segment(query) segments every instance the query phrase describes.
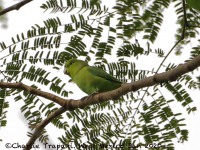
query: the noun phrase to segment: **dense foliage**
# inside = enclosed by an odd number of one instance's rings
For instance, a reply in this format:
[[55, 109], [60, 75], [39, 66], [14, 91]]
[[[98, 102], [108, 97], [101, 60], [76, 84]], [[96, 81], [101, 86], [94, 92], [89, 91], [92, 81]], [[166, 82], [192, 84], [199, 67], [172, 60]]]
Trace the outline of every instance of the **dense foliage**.
[[[45, 20], [43, 25], [35, 24], [28, 30], [11, 38], [11, 45], [4, 42], [0, 42], [0, 80], [6, 82], [22, 82], [36, 88], [48, 90], [67, 99], [72, 93], [77, 94], [76, 91], [72, 91], [70, 87], [72, 83], [67, 83], [67, 77], [63, 78], [62, 70], [65, 62], [72, 58], [80, 58], [93, 64], [105, 70], [123, 82], [132, 82], [160, 72], [170, 70], [176, 66], [174, 61], [166, 65], [165, 60], [176, 51], [177, 55], [181, 53], [181, 48], [188, 44], [192, 39], [197, 38], [198, 34], [197, 28], [200, 22], [200, 13], [189, 7], [184, 1], [176, 0], [118, 0], [110, 2], [113, 6], [104, 5], [103, 0], [48, 0], [40, 6], [47, 13], [51, 12], [53, 16], [59, 16], [62, 12], [62, 17], [56, 17]], [[178, 141], [181, 142], [187, 141], [188, 137], [188, 132], [182, 113], [175, 110], [171, 106], [175, 103], [179, 103], [189, 113], [193, 112], [197, 109], [192, 104], [193, 100], [190, 94], [190, 90], [199, 89], [199, 77], [194, 74], [186, 74], [177, 81], [172, 83], [169, 82], [164, 84], [142, 89], [136, 92], [131, 92], [116, 101], [110, 101], [90, 106], [86, 108], [67, 112], [61, 116], [56, 118], [51, 122], [55, 127], [63, 130], [63, 135], [57, 138], [64, 144], [68, 144], [72, 143], [77, 147], [81, 144], [95, 144], [96, 147], [105, 144], [111, 145], [118, 144], [123, 144], [124, 149], [129, 149], [130, 144], [135, 145], [143, 145], [151, 143], [159, 143], [162, 145], [160, 149], [174, 149], [174, 142]], [[20, 108], [26, 119], [29, 123], [29, 127], [33, 129], [35, 125], [45, 118], [50, 113], [58, 108], [59, 106], [42, 98], [19, 89], [0, 89], [0, 114], [1, 126], [6, 126], [6, 113], [9, 106], [7, 98], [13, 96], [15, 101], [23, 101], [24, 105]], [[177, 17], [177, 22], [178, 28], [175, 34], [176, 38], [175, 45], [177, 49], [173, 48], [169, 51], [158, 48], [152, 48], [157, 39], [165, 18], [163, 12], [170, 7], [174, 7], [174, 13]], [[137, 67], [141, 60], [147, 59], [151, 63], [152, 56], [159, 61], [159, 67], [154, 66], [149, 70]], [[186, 61], [190, 60], [199, 54], [200, 45], [197, 45], [190, 50], [191, 54]], [[48, 141], [48, 133], [45, 129], [39, 140], [42, 142]], [[137, 39], [137, 34], [143, 37], [142, 41]], [[169, 99], [166, 93], [171, 94]], [[29, 136], [33, 135], [29, 132]]]

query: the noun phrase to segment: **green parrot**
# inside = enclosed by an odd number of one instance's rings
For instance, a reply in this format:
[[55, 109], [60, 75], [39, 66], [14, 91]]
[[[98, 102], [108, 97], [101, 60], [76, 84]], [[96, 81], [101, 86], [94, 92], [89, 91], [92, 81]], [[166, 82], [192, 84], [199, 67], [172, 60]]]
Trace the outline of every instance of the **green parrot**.
[[91, 94], [104, 92], [113, 90], [120, 87], [122, 83], [118, 80], [101, 69], [96, 67], [90, 66], [84, 61], [76, 59], [71, 59], [65, 63], [64, 72], [64, 74], [66, 74], [70, 76], [73, 82], [75, 82], [80, 89], [84, 92], [89, 95]]
[[196, 10], [200, 11], [200, 0], [186, 0], [187, 4], [192, 8], [196, 9]]

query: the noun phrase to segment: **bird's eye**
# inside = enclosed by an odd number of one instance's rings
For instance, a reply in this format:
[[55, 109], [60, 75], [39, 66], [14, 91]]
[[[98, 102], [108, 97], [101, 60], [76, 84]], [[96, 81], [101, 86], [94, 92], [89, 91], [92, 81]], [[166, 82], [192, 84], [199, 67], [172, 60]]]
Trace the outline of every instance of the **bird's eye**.
[[71, 66], [74, 62], [75, 64], [75, 61], [71, 61], [70, 64]]

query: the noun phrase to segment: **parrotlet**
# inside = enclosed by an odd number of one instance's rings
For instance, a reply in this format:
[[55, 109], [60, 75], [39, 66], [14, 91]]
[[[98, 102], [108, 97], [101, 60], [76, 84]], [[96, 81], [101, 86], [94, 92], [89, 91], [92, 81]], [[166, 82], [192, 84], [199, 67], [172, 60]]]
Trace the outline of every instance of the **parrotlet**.
[[69, 75], [74, 83], [84, 92], [89, 95], [91, 94], [105, 92], [113, 90], [118, 88], [121, 86], [122, 82], [110, 75], [108, 73], [101, 69], [97, 67], [90, 66], [84, 61], [76, 59], [71, 59], [65, 63], [64, 71], [64, 75], [65, 74]]

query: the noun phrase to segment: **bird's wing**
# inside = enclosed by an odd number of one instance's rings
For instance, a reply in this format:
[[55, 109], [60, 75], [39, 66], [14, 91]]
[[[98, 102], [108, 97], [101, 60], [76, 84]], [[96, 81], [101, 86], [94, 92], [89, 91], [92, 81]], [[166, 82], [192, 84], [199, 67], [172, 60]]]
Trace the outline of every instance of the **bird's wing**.
[[88, 71], [91, 73], [95, 76], [97, 76], [105, 79], [111, 81], [119, 83], [121, 83], [121, 82], [112, 76], [110, 75], [106, 72], [99, 68], [91, 66], [88, 66]]

